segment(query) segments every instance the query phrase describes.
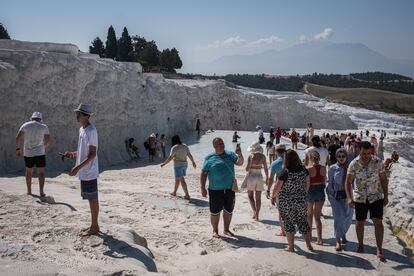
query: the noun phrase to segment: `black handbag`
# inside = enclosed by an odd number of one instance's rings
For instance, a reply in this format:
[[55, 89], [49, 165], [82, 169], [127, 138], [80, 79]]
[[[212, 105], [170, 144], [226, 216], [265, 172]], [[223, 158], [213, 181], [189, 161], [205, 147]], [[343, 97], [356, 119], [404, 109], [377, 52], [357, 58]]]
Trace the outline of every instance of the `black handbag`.
[[335, 194], [335, 199], [338, 200], [346, 199], [346, 193], [343, 189], [342, 191], [336, 191]]

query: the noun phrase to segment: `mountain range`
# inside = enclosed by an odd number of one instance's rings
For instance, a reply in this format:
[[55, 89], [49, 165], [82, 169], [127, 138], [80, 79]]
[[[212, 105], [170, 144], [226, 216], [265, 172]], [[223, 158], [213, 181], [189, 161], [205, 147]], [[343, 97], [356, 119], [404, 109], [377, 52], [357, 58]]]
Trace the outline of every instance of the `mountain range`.
[[347, 43], [317, 42], [313, 41], [295, 45], [282, 50], [268, 50], [257, 54], [249, 55], [237, 55], [223, 56], [211, 62], [191, 65], [182, 70], [189, 73], [214, 74], [220, 75], [229, 74], [266, 74], [283, 75], [310, 74], [315, 72], [322, 73], [346, 74], [356, 72], [380, 71], [384, 72], [395, 73], [414, 77], [414, 64], [410, 62], [406, 62], [399, 60], [393, 60], [373, 50], [361, 43]]

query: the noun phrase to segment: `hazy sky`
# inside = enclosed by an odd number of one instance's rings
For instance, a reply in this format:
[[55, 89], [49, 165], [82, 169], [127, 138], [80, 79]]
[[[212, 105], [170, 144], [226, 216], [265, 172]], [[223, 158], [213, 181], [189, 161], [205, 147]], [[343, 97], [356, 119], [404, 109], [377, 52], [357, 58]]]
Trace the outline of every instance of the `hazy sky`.
[[81, 50], [87, 51], [91, 41], [98, 35], [105, 42], [108, 25], [112, 24], [115, 28], [117, 36], [120, 36], [123, 27], [127, 25], [130, 35], [141, 35], [147, 39], [156, 41], [160, 49], [175, 47], [179, 50], [185, 64], [197, 63], [203, 61], [208, 61], [223, 55], [256, 53], [268, 49], [282, 49], [304, 41], [327, 40], [334, 42], [360, 42], [390, 58], [414, 60], [414, 1], [406, 0], [385, 1], [381, 0], [335, 1], [288, 1], [242, 0], [238, 1], [214, 0], [203, 1], [191, 0], [162, 1], [158, 0], [134, 1], [85, 1], [70, 0], [63, 1], [53, 0], [37, 1], [1, 0], [0, 21], [4, 24], [12, 38], [20, 40], [35, 41], [64, 42], [73, 43], [79, 46]]

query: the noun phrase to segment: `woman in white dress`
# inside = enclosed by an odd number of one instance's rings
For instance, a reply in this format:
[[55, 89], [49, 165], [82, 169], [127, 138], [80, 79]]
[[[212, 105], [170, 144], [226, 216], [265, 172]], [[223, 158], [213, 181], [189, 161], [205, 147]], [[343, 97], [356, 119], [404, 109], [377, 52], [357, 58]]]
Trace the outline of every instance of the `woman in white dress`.
[[[268, 168], [266, 160], [266, 157], [263, 153], [263, 148], [257, 141], [248, 147], [249, 156], [246, 168], [247, 174], [243, 184], [248, 191], [248, 196], [249, 200], [253, 213], [253, 219], [257, 221], [259, 220], [259, 214], [261, 206], [261, 195], [265, 184], [268, 180]], [[262, 174], [262, 170], [264, 170], [266, 179], [264, 179]]]

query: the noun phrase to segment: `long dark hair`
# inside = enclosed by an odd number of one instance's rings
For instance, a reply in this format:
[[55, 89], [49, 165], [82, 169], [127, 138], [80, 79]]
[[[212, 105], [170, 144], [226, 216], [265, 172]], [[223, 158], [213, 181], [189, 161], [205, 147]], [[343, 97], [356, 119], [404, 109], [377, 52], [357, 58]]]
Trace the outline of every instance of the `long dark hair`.
[[319, 136], [317, 135], [316, 135], [312, 137], [311, 142], [312, 140], [312, 145], [316, 148], [321, 148], [321, 140]]
[[174, 137], [173, 135], [171, 139], [172, 143], [171, 142], [172, 146], [174, 146], [178, 144], [182, 144], [182, 143], [179, 136], [178, 135], [174, 135]]
[[290, 149], [286, 151], [285, 156], [284, 163], [284, 167], [289, 170], [298, 167], [303, 167], [303, 165], [298, 155], [295, 150]]

